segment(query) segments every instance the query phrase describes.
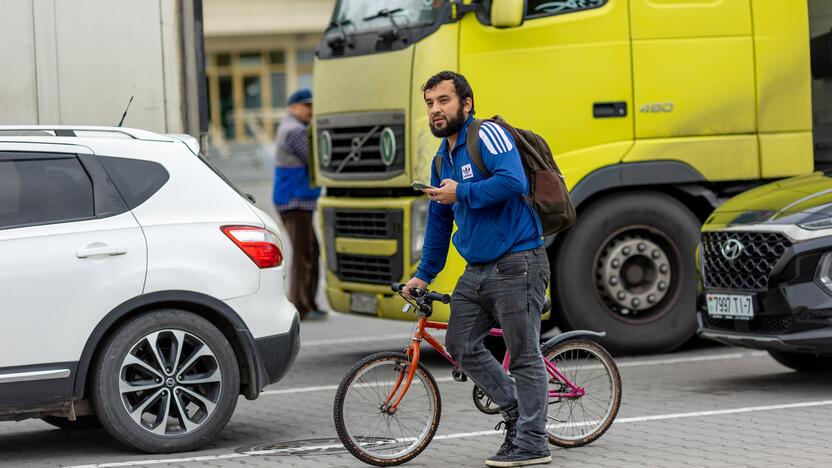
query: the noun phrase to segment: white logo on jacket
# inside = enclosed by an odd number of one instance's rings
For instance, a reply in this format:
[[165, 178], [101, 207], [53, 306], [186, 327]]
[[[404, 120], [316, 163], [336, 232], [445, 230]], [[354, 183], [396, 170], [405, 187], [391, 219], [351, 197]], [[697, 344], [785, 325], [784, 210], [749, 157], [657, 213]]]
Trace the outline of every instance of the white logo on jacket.
[[473, 173], [471, 164], [467, 164], [462, 166], [461, 171], [462, 169], [462, 176], [463, 180], [473, 178]]
[[490, 153], [494, 155], [508, 152], [513, 149], [512, 143], [504, 129], [498, 125], [492, 122], [483, 122], [478, 133], [479, 139], [483, 142]]

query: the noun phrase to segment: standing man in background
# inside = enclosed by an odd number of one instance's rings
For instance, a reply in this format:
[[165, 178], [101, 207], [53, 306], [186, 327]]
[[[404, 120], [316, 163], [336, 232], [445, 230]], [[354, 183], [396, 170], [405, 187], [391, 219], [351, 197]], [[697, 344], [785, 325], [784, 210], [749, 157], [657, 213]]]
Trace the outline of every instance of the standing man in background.
[[309, 145], [307, 137], [307, 129], [312, 117], [312, 93], [307, 89], [299, 89], [288, 98], [288, 115], [282, 119], [277, 129], [275, 142], [276, 162], [273, 195], [273, 201], [290, 238], [293, 254], [290, 272], [290, 284], [289, 299], [296, 307], [302, 320], [317, 320], [326, 318], [326, 314], [317, 307], [315, 300], [317, 290], [319, 270], [319, 247], [313, 227], [312, 218], [320, 192], [319, 188], [314, 189], [310, 187], [309, 169]]

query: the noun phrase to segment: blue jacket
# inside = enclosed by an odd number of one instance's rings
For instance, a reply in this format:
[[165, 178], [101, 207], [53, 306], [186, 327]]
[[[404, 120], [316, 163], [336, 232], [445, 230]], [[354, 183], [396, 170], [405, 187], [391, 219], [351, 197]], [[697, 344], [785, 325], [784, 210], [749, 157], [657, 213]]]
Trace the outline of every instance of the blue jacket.
[[485, 122], [479, 130], [479, 148], [483, 163], [491, 174], [488, 178], [478, 170], [469, 157], [466, 145], [466, 130], [474, 118], [470, 116], [460, 132], [455, 146], [449, 151], [447, 138], [443, 140], [438, 152], [441, 157], [441, 173], [439, 177], [432, 168], [431, 186], [439, 187], [442, 179], [454, 179], [458, 184], [456, 193], [458, 201], [452, 205], [442, 205], [434, 201], [429, 201], [427, 226], [421, 261], [415, 276], [430, 283], [444, 267], [449, 247], [454, 220], [459, 228], [452, 238], [455, 248], [469, 264], [489, 263], [508, 253], [532, 249], [543, 245], [541, 225], [531, 206], [521, 197], [529, 191], [528, 183], [515, 142], [509, 133], [492, 123]]

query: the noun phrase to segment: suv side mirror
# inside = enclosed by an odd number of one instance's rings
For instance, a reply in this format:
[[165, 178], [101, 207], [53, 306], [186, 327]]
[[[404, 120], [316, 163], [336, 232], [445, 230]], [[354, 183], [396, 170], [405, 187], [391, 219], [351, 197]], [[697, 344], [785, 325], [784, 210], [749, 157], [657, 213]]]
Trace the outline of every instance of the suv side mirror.
[[525, 6], [525, 0], [493, 0], [491, 6], [491, 14], [490, 12], [491, 25], [498, 28], [505, 28], [518, 27], [523, 23]]

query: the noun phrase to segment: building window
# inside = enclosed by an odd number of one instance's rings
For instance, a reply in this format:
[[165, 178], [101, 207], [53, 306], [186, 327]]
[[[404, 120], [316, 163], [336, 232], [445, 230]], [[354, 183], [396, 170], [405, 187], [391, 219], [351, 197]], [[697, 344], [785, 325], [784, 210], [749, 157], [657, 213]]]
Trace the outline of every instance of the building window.
[[227, 139], [231, 139], [235, 138], [236, 134], [233, 115], [234, 113], [234, 104], [232, 80], [231, 76], [218, 76], [219, 98], [219, 118], [223, 136]]
[[285, 107], [287, 100], [287, 93], [286, 89], [287, 87], [286, 72], [273, 72], [271, 75], [271, 92], [272, 108], [278, 108]]
[[262, 62], [262, 56], [260, 52], [244, 52], [239, 55], [239, 59], [238, 64], [242, 67], [257, 67], [261, 66]]
[[297, 52], [297, 60], [298, 64], [308, 64], [310, 65], [314, 63], [315, 51], [312, 49], [299, 49]]
[[270, 142], [274, 136], [273, 130], [286, 113], [286, 103], [289, 93], [299, 88], [312, 88], [312, 81], [315, 50], [311, 45], [316, 38], [308, 37], [295, 42], [287, 41], [285, 49], [269, 47], [258, 50], [248, 47], [239, 50], [221, 51], [209, 54], [206, 75], [208, 79], [210, 119], [214, 137], [232, 141], [256, 141], [262, 143]]

